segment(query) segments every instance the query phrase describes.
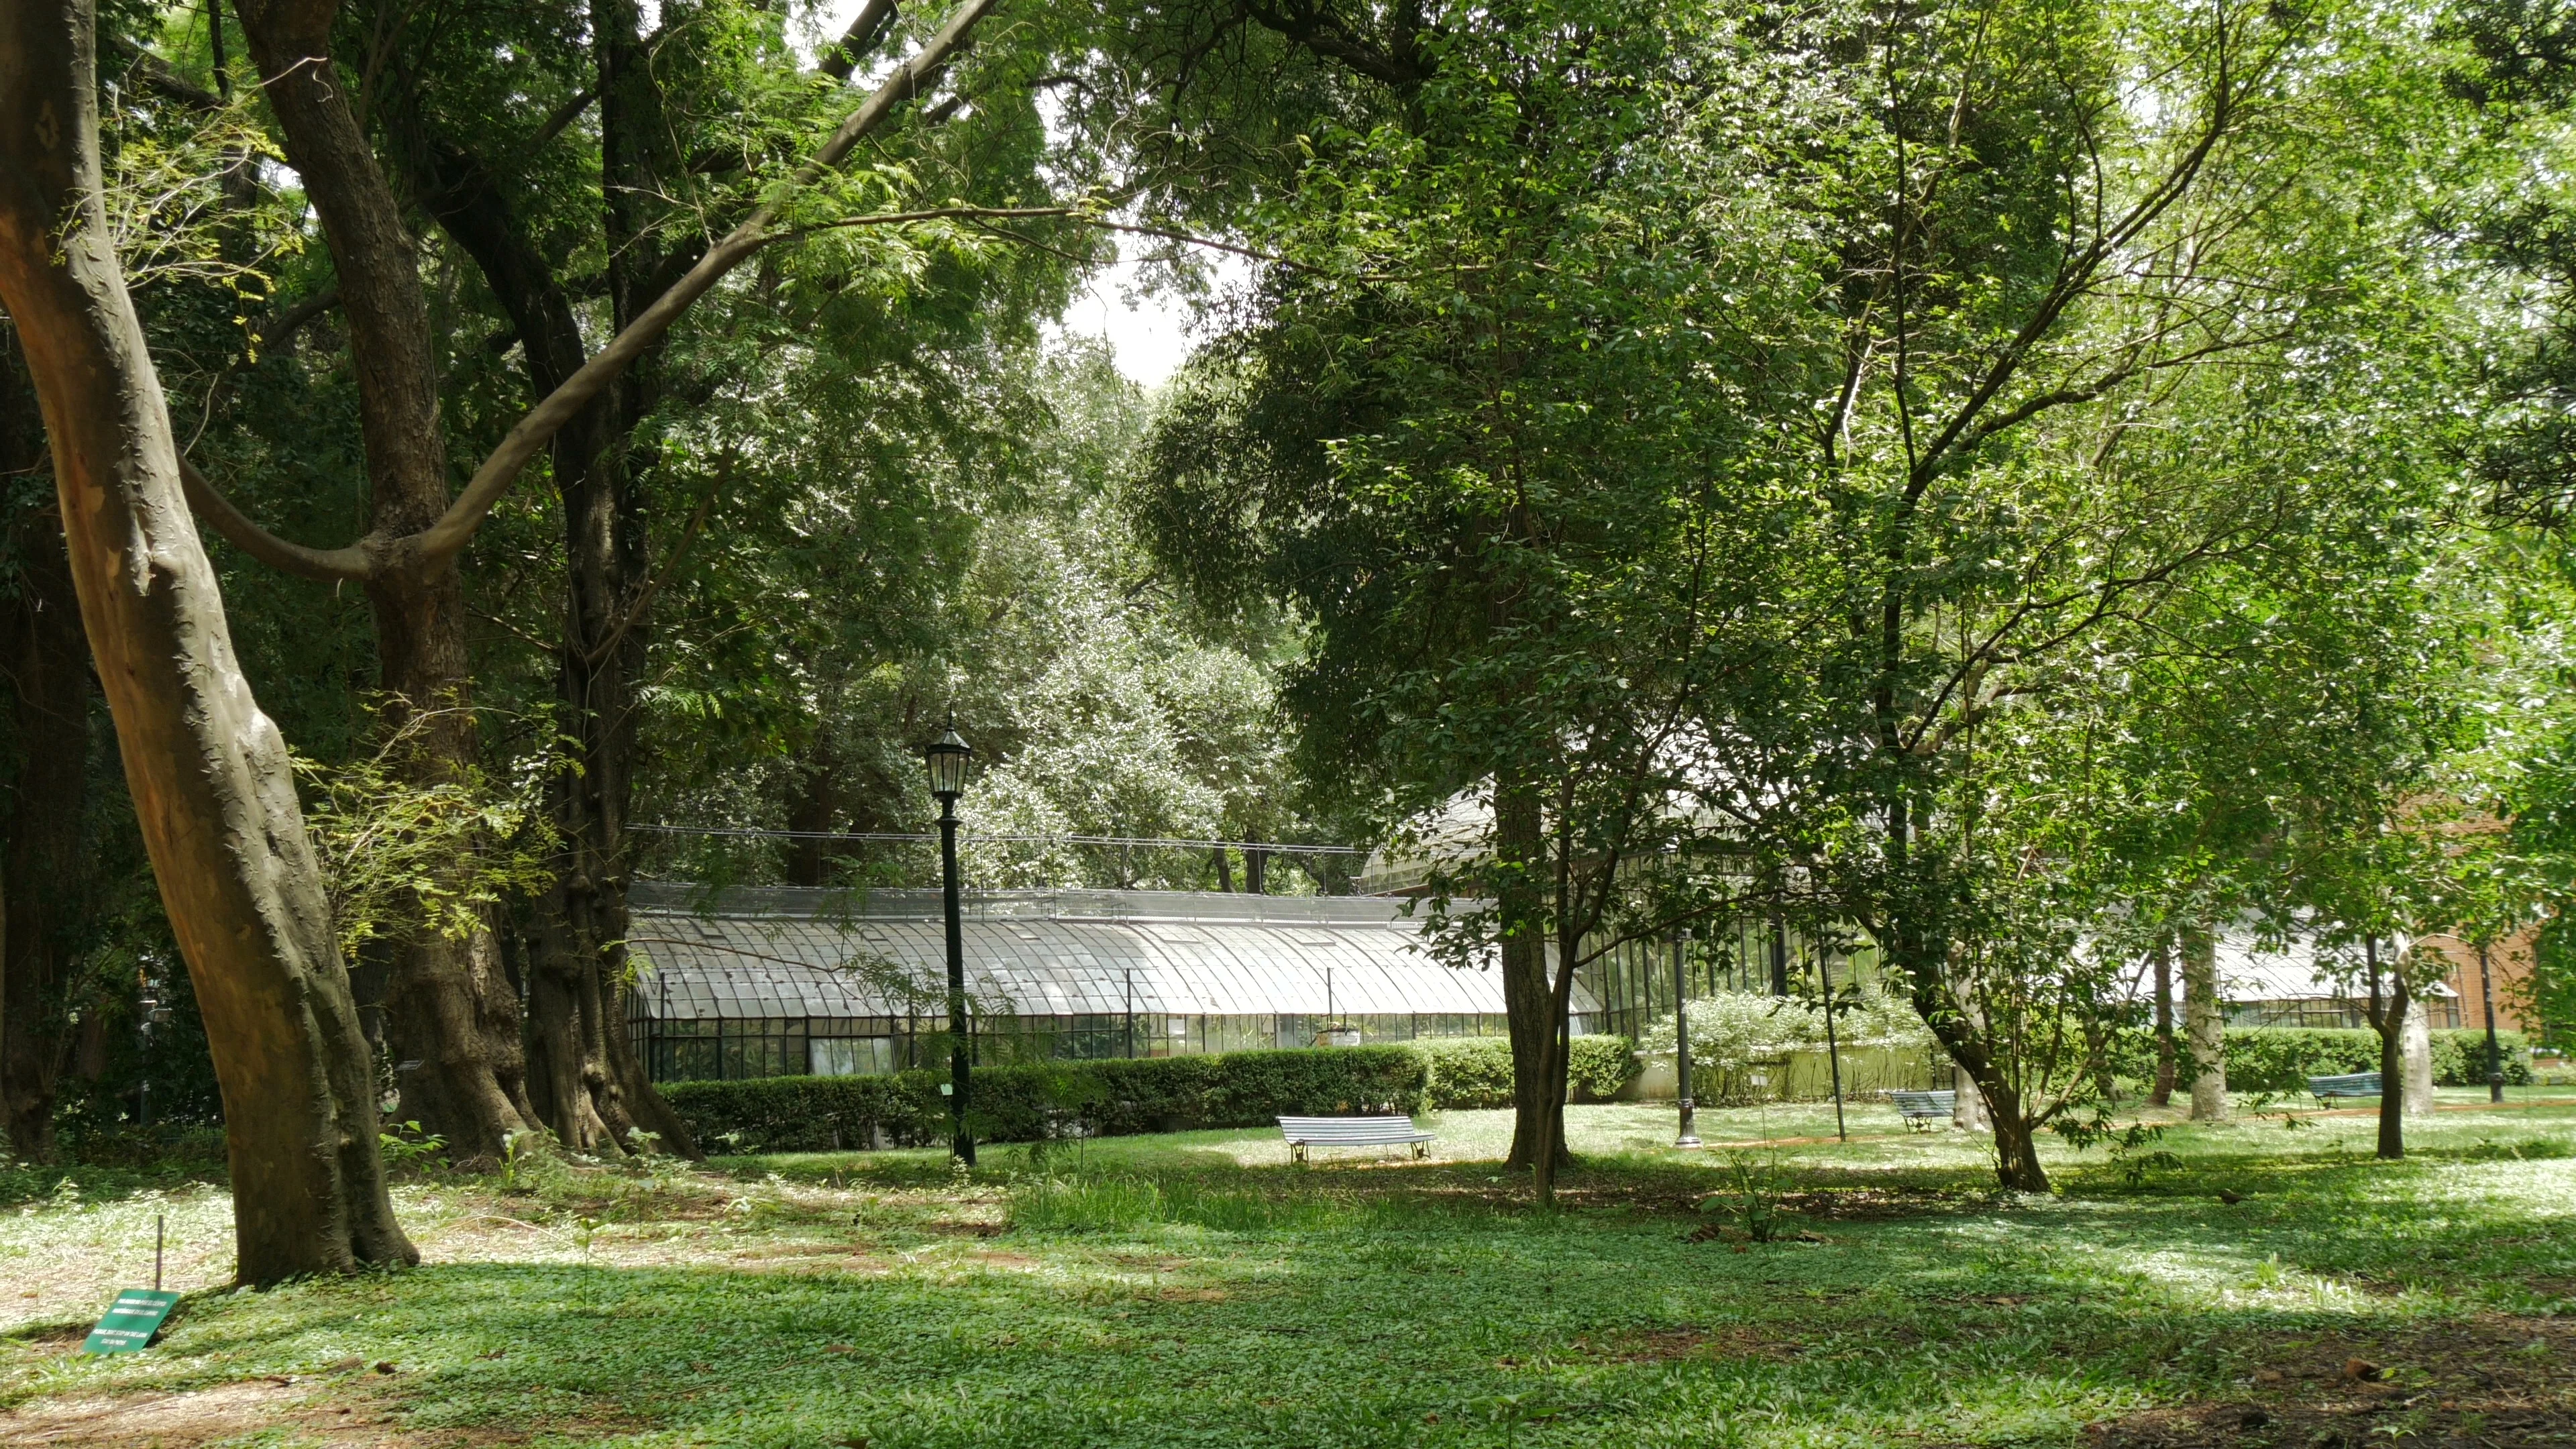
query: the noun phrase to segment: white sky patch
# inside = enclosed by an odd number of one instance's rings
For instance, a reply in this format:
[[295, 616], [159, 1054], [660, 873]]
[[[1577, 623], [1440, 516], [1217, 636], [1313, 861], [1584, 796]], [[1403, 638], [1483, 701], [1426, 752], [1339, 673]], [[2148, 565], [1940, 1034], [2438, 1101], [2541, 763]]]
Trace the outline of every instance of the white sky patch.
[[[1121, 261], [1095, 275], [1070, 304], [1061, 322], [1049, 329], [1051, 337], [1105, 337], [1121, 372], [1147, 388], [1161, 387], [1186, 359], [1191, 346], [1190, 330], [1198, 311], [1190, 300], [1146, 283], [1147, 270], [1137, 259], [1147, 242], [1122, 238]], [[802, 23], [790, 26], [790, 34], [805, 46], [808, 63], [827, 44], [843, 35], [862, 9], [866, 0], [824, 0], [803, 9]], [[1221, 294], [1247, 277], [1249, 267], [1239, 258], [1215, 252], [1207, 256], [1212, 294]], [[884, 70], [889, 62], [881, 55], [862, 67], [860, 81]]]
[[[1093, 275], [1087, 288], [1073, 300], [1057, 330], [1060, 335], [1106, 337], [1120, 372], [1147, 388], [1161, 387], [1188, 357], [1192, 344], [1191, 330], [1199, 313], [1191, 300], [1146, 284], [1146, 268], [1136, 258], [1136, 246], [1122, 243], [1122, 261]], [[1246, 278], [1247, 269], [1242, 260], [1220, 254], [1208, 269], [1212, 295], [1220, 295]]]

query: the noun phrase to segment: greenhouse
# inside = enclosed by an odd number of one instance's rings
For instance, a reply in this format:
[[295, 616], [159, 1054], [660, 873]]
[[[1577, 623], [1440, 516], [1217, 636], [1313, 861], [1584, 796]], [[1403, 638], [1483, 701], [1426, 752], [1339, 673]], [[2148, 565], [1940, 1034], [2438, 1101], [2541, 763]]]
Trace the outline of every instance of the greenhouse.
[[[1494, 970], [1446, 966], [1427, 954], [1403, 900], [1361, 897], [1288, 897], [1230, 893], [1036, 890], [969, 893], [963, 907], [964, 956], [978, 1061], [1105, 1058], [1505, 1034], [1501, 981]], [[633, 891], [630, 945], [637, 971], [628, 1024], [639, 1056], [653, 1080], [885, 1073], [937, 1055], [945, 1013], [945, 949], [940, 894], [934, 891], [694, 887], [645, 883]], [[1591, 1032], [1606, 1013], [1586, 983], [1574, 998], [1577, 1033]]]

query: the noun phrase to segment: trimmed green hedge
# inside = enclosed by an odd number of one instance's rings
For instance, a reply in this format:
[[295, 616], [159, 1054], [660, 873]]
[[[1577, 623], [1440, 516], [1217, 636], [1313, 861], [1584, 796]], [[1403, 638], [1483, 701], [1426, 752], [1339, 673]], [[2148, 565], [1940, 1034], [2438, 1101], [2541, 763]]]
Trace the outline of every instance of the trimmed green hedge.
[[[1496, 1108], [1512, 1106], [1514, 1073], [1509, 1039], [1502, 1037], [1426, 1039], [1409, 1044], [1430, 1063], [1429, 1097], [1436, 1108]], [[1606, 1100], [1618, 1093], [1637, 1072], [1632, 1043], [1625, 1037], [1598, 1035], [1571, 1038], [1569, 1092], [1576, 1101]]]
[[[1389, 1046], [1286, 1050], [978, 1068], [973, 1078], [970, 1116], [979, 1141], [1033, 1141], [1079, 1126], [1101, 1136], [1268, 1124], [1279, 1115], [1413, 1112], [1444, 1107], [1509, 1106], [1512, 1066], [1507, 1039], [1480, 1038]], [[943, 1142], [948, 1132], [947, 1102], [938, 1089], [945, 1073], [914, 1071], [882, 1076], [792, 1077], [667, 1083], [660, 1089], [702, 1144], [746, 1151], [812, 1151]], [[1599, 1099], [1615, 1094], [1635, 1068], [1624, 1037], [1576, 1037], [1570, 1070], [1576, 1096]]]
[[[2466, 1029], [2431, 1032], [2433, 1074], [2438, 1086], [2478, 1086], [2486, 1083], [2485, 1037], [2483, 1030]], [[2529, 1085], [2534, 1082], [2528, 1038], [2523, 1032], [2498, 1030], [2503, 1080], [2510, 1085]]]
[[[1405, 1047], [1314, 1049], [978, 1068], [973, 1075], [970, 1124], [981, 1141], [1029, 1141], [1060, 1134], [1076, 1124], [1103, 1136], [1265, 1124], [1280, 1114], [1409, 1113], [1423, 1108], [1428, 1074], [1425, 1059]], [[796, 1151], [935, 1143], [948, 1135], [947, 1100], [939, 1092], [945, 1073], [912, 1071], [883, 1076], [794, 1077], [665, 1083], [662, 1092], [702, 1142], [745, 1150]]]
[[[2230, 1027], [2225, 1035], [2228, 1084], [2233, 1091], [2286, 1092], [2302, 1090], [2308, 1077], [2368, 1072], [2380, 1069], [2379, 1036], [2370, 1029]], [[2443, 1030], [2430, 1033], [2434, 1080], [2440, 1086], [2476, 1086], [2485, 1082], [2485, 1042], [2483, 1030]], [[2527, 1085], [2532, 1081], [2529, 1047], [2522, 1032], [2498, 1032], [2504, 1078], [2508, 1084]], [[2142, 1036], [2124, 1059], [2123, 1073], [2143, 1080], [2153, 1073], [2152, 1040]]]

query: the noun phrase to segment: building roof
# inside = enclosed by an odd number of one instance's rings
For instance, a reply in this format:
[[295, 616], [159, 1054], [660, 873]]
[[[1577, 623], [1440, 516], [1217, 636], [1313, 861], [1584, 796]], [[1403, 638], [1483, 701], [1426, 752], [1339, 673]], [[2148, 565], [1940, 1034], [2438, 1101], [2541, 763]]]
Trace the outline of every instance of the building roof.
[[[1006, 1000], [1022, 1016], [1154, 1013], [1224, 1016], [1503, 1013], [1500, 979], [1493, 970], [1449, 967], [1428, 956], [1400, 900], [1038, 889], [971, 893], [962, 901], [963, 944], [970, 991], [982, 1000]], [[944, 930], [939, 892], [742, 888], [718, 890], [645, 882], [631, 892], [630, 951], [638, 960], [637, 1006], [663, 1019], [902, 1016], [937, 1000], [945, 978]], [[1598, 1009], [1578, 985], [1576, 1011]]]
[[[2222, 998], [2234, 1003], [2351, 1000], [2368, 994], [2366, 984], [2340, 977], [2310, 939], [2294, 939], [2280, 946], [2265, 944], [2252, 931], [2235, 931], [2221, 935], [2215, 951]], [[2457, 994], [2446, 984], [2436, 983], [2417, 994], [2442, 998]]]

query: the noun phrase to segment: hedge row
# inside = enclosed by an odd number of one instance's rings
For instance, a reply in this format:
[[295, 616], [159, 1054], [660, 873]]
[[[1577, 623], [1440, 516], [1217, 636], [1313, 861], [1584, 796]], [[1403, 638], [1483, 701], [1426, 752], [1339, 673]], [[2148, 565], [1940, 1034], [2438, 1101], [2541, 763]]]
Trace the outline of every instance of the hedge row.
[[[2229, 1028], [2225, 1035], [2228, 1084], [2232, 1090], [2284, 1092], [2302, 1090], [2308, 1077], [2366, 1072], [2380, 1069], [2380, 1042], [2376, 1031], [2350, 1028]], [[2476, 1086], [2486, 1081], [2485, 1037], [2483, 1030], [2443, 1030], [2430, 1033], [2434, 1080], [2440, 1086]], [[2498, 1032], [2504, 1078], [2508, 1084], [2526, 1085], [2533, 1081], [2528, 1043], [2521, 1032]], [[2143, 1079], [2153, 1074], [2152, 1039], [2143, 1039], [2122, 1064], [2124, 1074]]]
[[[1029, 1141], [1079, 1130], [1106, 1135], [1265, 1125], [1280, 1115], [1410, 1113], [1438, 1107], [1509, 1105], [1511, 1078], [1508, 1044], [1499, 1038], [1451, 1043], [1269, 1051], [978, 1068], [973, 1075], [969, 1124], [980, 1141]], [[801, 1151], [926, 1144], [946, 1139], [948, 1102], [939, 1089], [945, 1073], [911, 1071], [884, 1076], [794, 1077], [668, 1083], [660, 1089], [702, 1144], [745, 1151]], [[1623, 1085], [1634, 1064], [1625, 1038], [1578, 1037], [1571, 1067], [1578, 1094], [1606, 1098]]]
[[[1508, 1037], [1417, 1040], [1406, 1048], [1422, 1056], [1429, 1066], [1428, 1103], [1435, 1109], [1499, 1108], [1512, 1105], [1515, 1074]], [[1576, 1101], [1604, 1101], [1619, 1092], [1636, 1072], [1633, 1045], [1624, 1037], [1597, 1035], [1572, 1038], [1568, 1069], [1570, 1096]]]

